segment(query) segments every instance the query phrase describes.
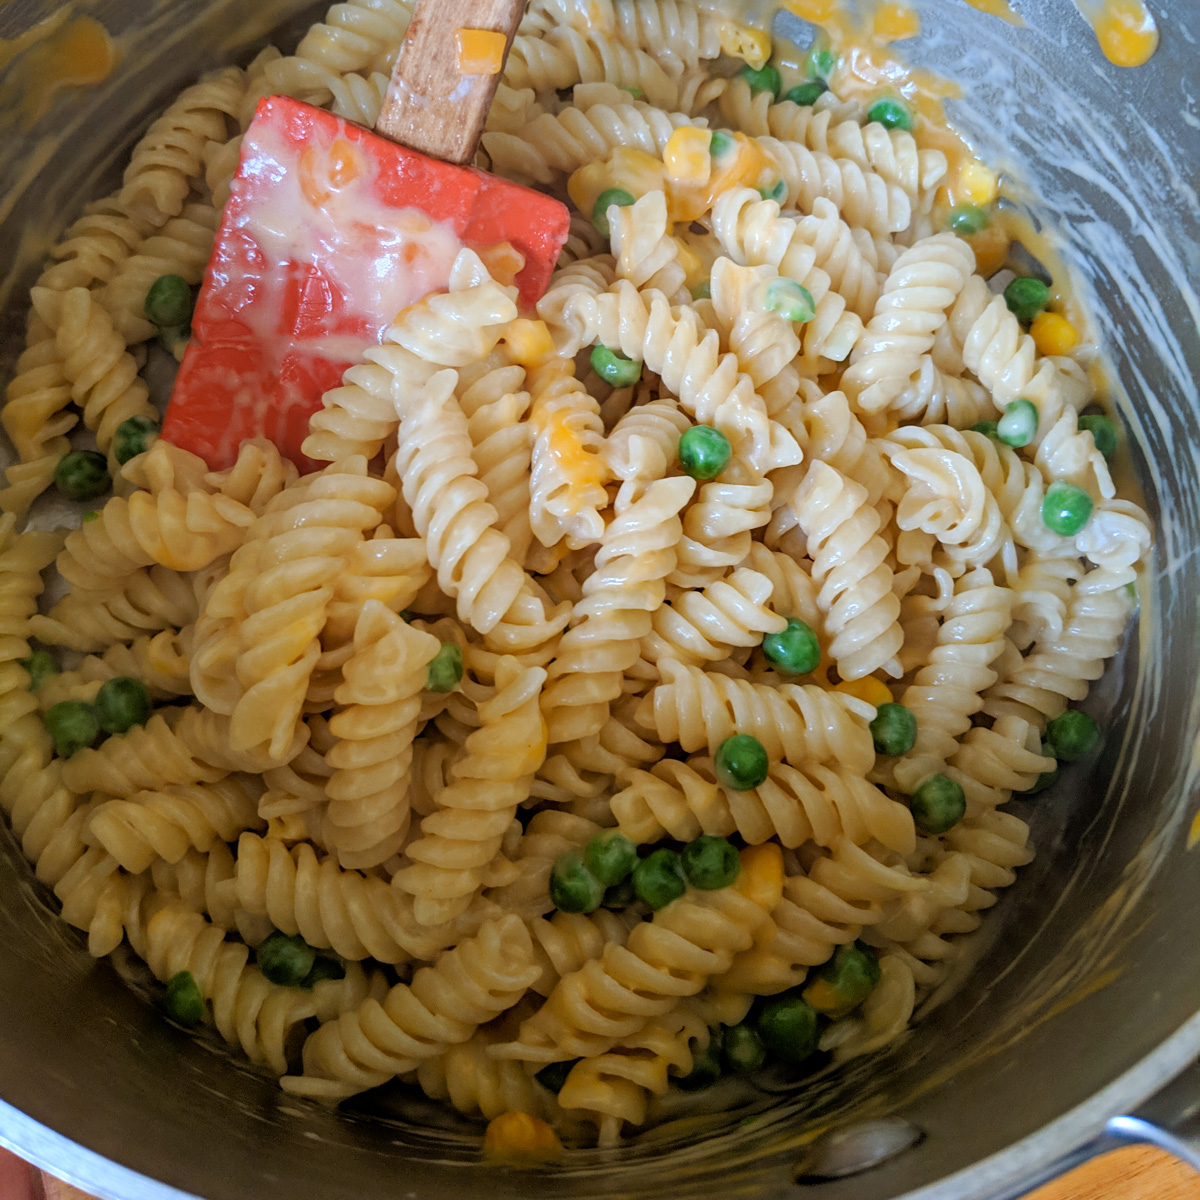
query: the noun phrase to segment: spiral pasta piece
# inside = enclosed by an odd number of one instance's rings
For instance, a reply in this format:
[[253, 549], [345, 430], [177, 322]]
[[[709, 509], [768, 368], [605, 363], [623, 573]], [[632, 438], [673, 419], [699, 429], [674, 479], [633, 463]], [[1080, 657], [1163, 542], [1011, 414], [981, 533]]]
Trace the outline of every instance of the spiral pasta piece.
[[72, 592], [53, 606], [48, 615], [33, 618], [32, 631], [41, 641], [86, 652], [103, 651], [115, 643], [132, 641], [142, 634], [183, 627], [194, 621], [197, 615], [196, 597], [190, 582], [179, 573], [160, 566], [137, 569], [120, 581], [120, 587], [104, 593]]
[[394, 876], [394, 885], [414, 895], [415, 917], [423, 924], [440, 924], [464, 911], [483, 884], [484, 873], [496, 856], [519, 804], [529, 796], [533, 775], [546, 756], [546, 729], [538, 708], [538, 698], [546, 672], [540, 668], [523, 669], [515, 659], [502, 659], [497, 669], [495, 695], [479, 706], [480, 727], [467, 738], [463, 758], [452, 767], [450, 783], [438, 798], [439, 810], [421, 819], [421, 837], [406, 847], [410, 863]]
[[663, 659], [659, 664], [663, 682], [654, 688], [638, 710], [638, 719], [654, 729], [663, 742], [678, 742], [688, 753], [704, 748], [714, 755], [721, 742], [735, 733], [750, 733], [761, 741], [772, 759], [782, 758], [800, 767], [809, 761], [835, 761], [863, 775], [874, 761], [873, 744], [866, 725], [874, 713], [873, 707], [844, 693], [828, 692], [816, 686], [782, 685], [776, 688], [757, 685]]
[[952, 232], [926, 237], [900, 255], [889, 272], [871, 318], [851, 357], [851, 364], [842, 377], [841, 387], [850, 400], [864, 412], [877, 413], [893, 405], [920, 369], [923, 357], [932, 350], [937, 329], [946, 322], [946, 314], [974, 272], [975, 258], [969, 245]]
[[540, 975], [531, 985], [531, 990], [542, 996], [548, 996], [560, 979], [580, 969], [587, 962], [600, 957], [608, 943], [624, 944], [636, 919], [604, 908], [589, 915], [557, 911], [551, 918], [529, 920], [528, 925], [533, 941], [534, 957], [540, 968]]
[[915, 834], [908, 808], [886, 797], [879, 789], [847, 769], [810, 764], [802, 769], [783, 763], [773, 763], [768, 779], [756, 789], [738, 792], [717, 784], [710, 759], [690, 759], [688, 763], [665, 759], [647, 771], [633, 770], [623, 778], [626, 787], [612, 798], [612, 809], [623, 832], [637, 842], [654, 841], [666, 836], [686, 841], [702, 835], [726, 837], [737, 832], [748, 844], [757, 845], [776, 837], [786, 847], [798, 847], [809, 841], [830, 848], [845, 836], [859, 846], [873, 840], [904, 855], [913, 852]]
[[365, 362], [347, 369], [342, 386], [324, 394], [321, 411], [313, 415], [302, 451], [318, 461], [334, 461], [357, 454], [372, 460], [398, 425], [396, 401], [423, 387], [440, 368], [465, 366], [489, 354], [517, 312], [509, 291], [493, 281], [473, 251], [462, 250], [451, 268], [448, 292], [433, 294], [404, 310], [384, 335], [383, 344], [365, 351]]
[[509, 884], [491, 889], [485, 896], [506, 911], [514, 912], [526, 919], [538, 917], [555, 907], [549, 897], [548, 886], [550, 872], [555, 862], [564, 852], [581, 849], [602, 827], [587, 818], [554, 809], [548, 809], [537, 813], [532, 817], [517, 848], [516, 859], [520, 872], [516, 880]]
[[651, 292], [641, 295], [629, 281], [618, 281], [613, 290], [592, 300], [589, 339], [619, 350], [627, 357], [643, 361], [679, 399], [685, 411], [699, 423], [714, 425], [729, 438], [735, 454], [760, 473], [799, 462], [802, 454], [789, 433], [768, 417], [765, 405], [733, 353], [721, 354], [717, 331], [706, 330], [692, 309], [672, 310], [665, 296]]
[[221, 214], [209, 203], [192, 202], [140, 244], [136, 253], [129, 257], [98, 293], [98, 298], [111, 317], [117, 331], [128, 345], [145, 341], [156, 334], [156, 328], [144, 315], [145, 299], [153, 283], [164, 274], [178, 274], [192, 285], [200, 283], [209, 259]]
[[481, 1116], [487, 1121], [507, 1112], [522, 1112], [543, 1119], [553, 1116], [555, 1108], [552, 1095], [532, 1078], [521, 1063], [492, 1059], [487, 1049], [506, 1035], [493, 1026], [478, 1030], [468, 1041], [448, 1046], [443, 1054], [423, 1059], [416, 1068], [416, 1081], [428, 1098], [447, 1102], [465, 1116]]
[[868, 505], [866, 490], [823, 462], [812, 463], [792, 502], [798, 524], [808, 539], [809, 553], [813, 560], [812, 578], [819, 588], [818, 604], [825, 615], [825, 626], [832, 638], [830, 651], [844, 679], [858, 679], [880, 669], [899, 675], [895, 659], [904, 638], [898, 622], [900, 606], [892, 587], [892, 573], [886, 562], [888, 547], [878, 534], [881, 522], [877, 511]]
[[256, 803], [259, 790], [250, 784], [248, 777], [231, 776], [209, 784], [167, 786], [161, 790], [136, 792], [128, 798], [104, 801], [90, 813], [86, 834], [110, 853], [122, 869], [135, 874], [148, 869], [156, 858], [177, 863], [191, 848], [206, 854], [217, 840], [231, 843], [243, 830], [264, 828], [265, 823], [258, 818]]
[[252, 1061], [283, 1075], [287, 1070], [286, 1042], [289, 1032], [308, 1018], [321, 1016], [328, 1020], [363, 1003], [370, 996], [382, 992], [383, 977], [378, 973], [367, 974], [351, 963], [344, 979], [322, 981], [310, 990], [284, 987], [269, 982], [256, 967], [248, 964], [249, 947], [226, 940], [224, 931], [210, 924], [202, 915], [167, 903], [146, 920], [143, 945], [134, 945], [157, 978], [164, 982], [185, 969], [191, 973], [203, 997], [212, 1003], [212, 1019], [223, 1039], [241, 1048]]
[[761, 136], [757, 144], [773, 158], [779, 167], [788, 190], [785, 205], [812, 212], [814, 199], [822, 196], [834, 203], [849, 223], [867, 228], [872, 234], [881, 235], [907, 230], [912, 215], [912, 206], [908, 197], [899, 186], [847, 159], [836, 159], [820, 151], [812, 151], [800, 143]]
[[693, 118], [683, 112], [666, 112], [652, 105], [636, 103], [625, 93], [620, 103], [567, 107], [557, 114], [543, 113], [514, 132], [485, 132], [482, 141], [496, 172], [540, 184], [552, 183], [557, 176], [568, 175], [590, 162], [607, 158], [617, 146], [628, 146], [660, 158], [674, 129], [693, 124]]
[[685, 285], [686, 271], [680, 260], [679, 244], [672, 235], [665, 193], [659, 189], [647, 192], [631, 206], [619, 208], [611, 225], [612, 250], [616, 261], [617, 277], [628, 280], [637, 287], [658, 289], [674, 302], [685, 301], [690, 297]]
[[559, 1106], [570, 1112], [577, 1112], [597, 1126], [598, 1144], [602, 1147], [618, 1145], [623, 1125], [641, 1126], [646, 1120], [649, 1097], [665, 1094], [672, 1076], [685, 1076], [692, 1070], [696, 1056], [707, 1048], [712, 1034], [697, 1006], [684, 1000], [631, 1036], [624, 1039], [607, 1052], [582, 1059], [573, 1066], [558, 1096]]
[[634, 501], [656, 480], [664, 476], [677, 458], [680, 438], [692, 424], [672, 398], [661, 398], [632, 408], [618, 420], [605, 442], [602, 452], [610, 473], [623, 484], [618, 505], [625, 505]]
[[344, 680], [333, 697], [343, 707], [329, 720], [330, 731], [340, 740], [324, 757], [327, 764], [336, 769], [325, 788], [330, 802], [325, 814], [325, 840], [343, 867], [368, 868], [387, 860], [401, 847], [409, 826], [408, 777], [427, 667], [442, 646], [436, 637], [412, 627], [376, 600], [363, 605], [354, 633], [353, 654], [343, 668]]
[[900, 700], [914, 714], [917, 724], [916, 743], [892, 768], [900, 789], [911, 794], [928, 777], [941, 771], [957, 749], [958, 742], [970, 728], [972, 717], [983, 708], [982, 695], [998, 678], [991, 664], [1000, 656], [1011, 617], [1012, 591], [996, 585], [988, 571], [980, 569], [963, 576], [956, 585], [955, 594], [945, 609], [936, 644]]
[[511, 914], [483, 924], [478, 933], [440, 956], [434, 965], [420, 968], [411, 984], [397, 983], [382, 1000], [368, 999], [361, 1007], [318, 1029], [305, 1042], [303, 1076], [286, 1076], [281, 1082], [286, 1091], [334, 1101], [378, 1085], [399, 1074], [416, 1069], [422, 1060], [442, 1054], [447, 1047], [467, 1041], [478, 1027], [516, 1004], [536, 974], [529, 934], [520, 920]]
[[736, 953], [751, 946], [755, 931], [767, 920], [768, 912], [732, 886], [716, 891], [689, 891], [634, 928], [625, 947], [609, 943], [602, 956], [560, 980], [539, 1011], [522, 1023], [519, 1039], [492, 1047], [493, 1056], [532, 1062], [555, 1062], [577, 1057], [594, 1058], [642, 1030], [652, 1018], [666, 1014], [681, 998], [697, 995], [711, 977], [725, 972]]
[[[753, 188], [732, 188], [723, 193], [713, 206], [712, 227], [724, 250], [735, 262], [774, 267], [780, 275], [793, 279], [809, 291], [815, 303], [815, 317], [804, 327], [805, 354], [841, 361], [848, 357], [862, 332], [862, 310], [874, 304], [879, 288], [877, 276], [850, 241], [840, 245], [842, 222], [831, 202], [819, 196], [814, 202], [813, 216], [796, 219], [782, 215], [776, 201], [766, 200]], [[838, 278], [831, 278], [827, 265], [839, 270]]]
[[573, 607], [574, 627], [564, 634], [549, 670], [542, 704], [551, 742], [567, 742], [598, 733], [608, 718], [611, 703], [621, 695], [623, 675], [637, 662], [641, 639], [651, 632], [651, 614], [660, 609], [665, 597], [665, 581], [676, 562], [675, 546], [683, 530], [677, 515], [696, 487], [690, 478], [657, 479], [633, 504], [620, 505], [605, 530], [595, 557], [596, 569], [584, 582], [582, 599]]
[[697, 667], [729, 657], [735, 647], [747, 648], [759, 645], [765, 635], [780, 632], [786, 627], [786, 620], [766, 607], [773, 593], [772, 580], [747, 567], [738, 567], [723, 579], [715, 581], [700, 591], [684, 592], [669, 605], [659, 605], [652, 617], [652, 630], [641, 639], [641, 664], [636, 672], [652, 678], [657, 676], [657, 663], [664, 658], [671, 658], [686, 665]]
[[212, 73], [182, 92], [135, 146], [124, 176], [119, 203], [133, 216], [157, 227], [181, 213], [190, 192], [202, 177], [208, 144], [225, 142], [230, 133], [229, 120], [236, 122], [246, 89], [246, 76], [239, 68], [231, 67]]
[[237, 904], [244, 912], [269, 919], [271, 926], [291, 935], [298, 934], [317, 949], [330, 949], [349, 961], [370, 958], [386, 963], [402, 963], [411, 958], [429, 959], [465, 937], [472, 936], [484, 921], [498, 914], [496, 905], [481, 899], [455, 920], [442, 926], [423, 926], [414, 918], [411, 898], [382, 879], [339, 868], [333, 856], [319, 857], [311, 845], [304, 841], [290, 846], [279, 838], [246, 832], [238, 838], [234, 890]]
[[574, 377], [574, 366], [570, 359], [555, 358], [532, 371], [529, 382], [531, 396], [530, 421], [534, 437], [529, 488], [529, 517], [532, 530], [543, 546], [552, 547], [563, 541], [569, 549], [579, 549], [600, 540], [605, 526], [601, 512], [607, 505], [607, 472], [600, 452], [604, 432], [597, 401]]
[[68, 228], [48, 256], [54, 261], [42, 270], [35, 285], [61, 291], [76, 287], [90, 287], [107, 282], [122, 264], [138, 247], [149, 231], [147, 223], [130, 214], [119, 200], [119, 193], [85, 205], [82, 215]]

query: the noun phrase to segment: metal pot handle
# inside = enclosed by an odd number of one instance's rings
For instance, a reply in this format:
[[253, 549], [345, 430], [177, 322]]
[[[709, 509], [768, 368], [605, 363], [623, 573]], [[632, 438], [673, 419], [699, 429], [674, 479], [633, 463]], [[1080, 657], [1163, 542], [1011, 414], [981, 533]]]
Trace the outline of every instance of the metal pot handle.
[[1196, 1063], [1183, 1072], [1133, 1114], [1113, 1117], [1107, 1124], [1104, 1132], [1095, 1141], [1100, 1144], [1094, 1153], [1101, 1153], [1117, 1145], [1134, 1142], [1154, 1144], [1174, 1155], [1200, 1172], [1200, 1063]]

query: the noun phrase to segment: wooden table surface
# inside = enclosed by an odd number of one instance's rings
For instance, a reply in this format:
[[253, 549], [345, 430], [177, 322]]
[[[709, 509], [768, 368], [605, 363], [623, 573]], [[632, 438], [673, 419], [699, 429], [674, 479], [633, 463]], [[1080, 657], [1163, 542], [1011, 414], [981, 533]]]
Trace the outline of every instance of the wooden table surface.
[[[1031, 1194], [1026, 1200], [1200, 1200], [1200, 1176], [1174, 1158], [1153, 1147], [1131, 1146], [1110, 1153], [1083, 1165], [1067, 1176]], [[0, 1150], [0, 1200], [90, 1200], [83, 1193], [48, 1176], [41, 1175]]]

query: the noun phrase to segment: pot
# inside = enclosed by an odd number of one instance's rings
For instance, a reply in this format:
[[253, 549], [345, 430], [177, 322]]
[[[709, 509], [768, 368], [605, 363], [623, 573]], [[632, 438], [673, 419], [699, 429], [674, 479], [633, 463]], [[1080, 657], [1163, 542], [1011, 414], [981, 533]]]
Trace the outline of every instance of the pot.
[[[7, 830], [0, 834], [0, 1143], [108, 1200], [165, 1200], [169, 1197], [353, 1200], [461, 1195], [569, 1197], [738, 1196], [1003, 1200], [1120, 1138], [1159, 1140], [1200, 1165], [1200, 1142], [1186, 1142], [1186, 1120], [1200, 1104], [1200, 993], [1200, 856], [1187, 850], [1200, 770], [1200, 655], [1197, 650], [1200, 546], [1200, 202], [1197, 198], [1200, 1], [1180, 0], [1161, 14], [1162, 47], [1146, 67], [1125, 73], [1107, 64], [1071, 0], [1017, 0], [1027, 24], [1017, 29], [956, 0], [922, 0], [923, 35], [905, 53], [965, 87], [950, 109], [987, 160], [1020, 164], [1035, 221], [1055, 233], [1112, 356], [1130, 462], [1158, 531], [1139, 622], [1088, 704], [1109, 733], [1101, 757], [1028, 808], [1038, 855], [970, 946], [951, 989], [900, 1043], [884, 1053], [753, 1098], [735, 1096], [654, 1127], [618, 1151], [573, 1151], [561, 1166], [527, 1173], [482, 1163], [477, 1131], [426, 1105], [328, 1111], [295, 1099], [212, 1043], [181, 1034], [57, 918]], [[47, 79], [13, 62], [0, 78], [0, 119], [8, 126], [0, 155], [0, 293], [12, 352], [37, 258], [87, 198], [112, 189], [134, 137], [176, 92], [209, 66], [247, 59], [272, 30], [285, 43], [319, 15], [293, 0], [166, 0], [154, 5], [98, 0], [87, 10], [120, 40], [121, 59], [105, 81], [85, 91], [47, 92]], [[59, 8], [46, 0], [17, 0], [0, 8], [0, 36], [16, 37]]]

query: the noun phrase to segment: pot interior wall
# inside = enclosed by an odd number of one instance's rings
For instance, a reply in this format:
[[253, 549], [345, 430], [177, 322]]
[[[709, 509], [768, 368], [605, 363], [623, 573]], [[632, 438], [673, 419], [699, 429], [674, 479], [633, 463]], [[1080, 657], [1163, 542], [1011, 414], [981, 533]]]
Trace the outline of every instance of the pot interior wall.
[[[1034, 804], [1013, 807], [1032, 824], [1038, 853], [973, 947], [963, 985], [888, 1053], [767, 1095], [722, 1097], [729, 1111], [681, 1117], [650, 1131], [619, 1152], [582, 1151], [540, 1178], [484, 1167], [465, 1125], [411, 1099], [337, 1116], [286, 1097], [215, 1044], [179, 1034], [57, 920], [6, 830], [0, 846], [0, 1099], [78, 1143], [145, 1176], [214, 1199], [310, 1195], [332, 1200], [471, 1194], [591, 1197], [712, 1194], [718, 1174], [722, 1195], [785, 1194], [799, 1150], [818, 1130], [858, 1115], [901, 1112], [927, 1132], [921, 1146], [859, 1179], [811, 1188], [822, 1196], [868, 1200], [922, 1188], [1015, 1145], [1124, 1077], [1104, 1103], [1136, 1103], [1152, 1083], [1125, 1075], [1200, 1009], [1200, 944], [1188, 919], [1197, 911], [1197, 860], [1186, 852], [1200, 712], [1196, 645], [1200, 506], [1197, 502], [1200, 234], [1193, 164], [1200, 162], [1194, 62], [1200, 3], [1173, 4], [1159, 54], [1139, 72], [1120, 73], [1100, 59], [1093, 34], [1068, 0], [1021, 5], [1029, 26], [1018, 31], [953, 0], [919, 2], [925, 31], [906, 53], [963, 84], [966, 95], [950, 108], [987, 157], [1020, 163], [1036, 217], [1060, 235], [1124, 389], [1130, 471], [1142, 488], [1159, 532], [1139, 626], [1088, 704], [1110, 733], [1102, 757]], [[107, 0], [87, 9], [121, 39], [123, 60], [103, 86], [64, 94], [36, 128], [22, 130], [9, 103], [0, 161], [5, 348], [12, 360], [37, 259], [86, 199], [112, 188], [129, 145], [171, 95], [211, 64], [246, 60], [274, 26], [291, 42], [317, 11], [287, 0], [161, 3], [153, 7]], [[1062, 1139], [1082, 1140], [1107, 1114], [1088, 1112], [984, 1174], [956, 1181], [955, 1197], [981, 1195], [1018, 1170], [1034, 1171]], [[11, 36], [56, 6], [18, 0], [0, 10], [0, 35]], [[0, 1112], [0, 1134], [32, 1154], [34, 1145]], [[127, 1179], [99, 1185], [133, 1196], [162, 1194]]]

